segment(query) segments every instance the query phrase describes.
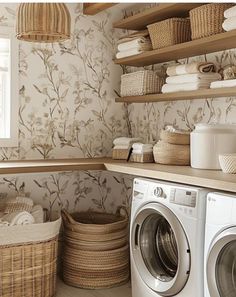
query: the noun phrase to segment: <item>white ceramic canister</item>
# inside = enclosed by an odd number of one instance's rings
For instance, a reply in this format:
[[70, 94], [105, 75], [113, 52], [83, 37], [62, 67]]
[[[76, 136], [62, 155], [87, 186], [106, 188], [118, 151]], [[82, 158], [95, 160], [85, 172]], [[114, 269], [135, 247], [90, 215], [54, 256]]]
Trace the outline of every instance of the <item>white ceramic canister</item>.
[[191, 157], [191, 167], [195, 168], [204, 169], [220, 169], [219, 158], [219, 154], [236, 153], [236, 125], [232, 124], [196, 124], [195, 129], [190, 135]]

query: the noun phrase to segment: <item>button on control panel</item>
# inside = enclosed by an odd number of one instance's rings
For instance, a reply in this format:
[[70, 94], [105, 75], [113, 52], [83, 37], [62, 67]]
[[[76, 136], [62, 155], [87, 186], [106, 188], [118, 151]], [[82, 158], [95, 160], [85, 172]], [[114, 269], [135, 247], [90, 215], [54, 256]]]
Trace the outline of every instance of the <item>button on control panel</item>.
[[165, 200], [166, 196], [162, 188], [160, 187], [156, 187], [153, 191], [154, 196], [158, 198], [164, 198]]

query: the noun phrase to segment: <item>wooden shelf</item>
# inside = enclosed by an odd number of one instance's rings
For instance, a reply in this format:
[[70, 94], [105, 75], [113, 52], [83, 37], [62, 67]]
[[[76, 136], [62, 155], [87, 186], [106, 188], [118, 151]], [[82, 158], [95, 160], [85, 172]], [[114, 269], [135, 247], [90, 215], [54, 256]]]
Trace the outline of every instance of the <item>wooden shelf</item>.
[[83, 6], [83, 13], [87, 15], [94, 15], [113, 6], [117, 4], [118, 3], [84, 3]]
[[205, 3], [196, 4], [198, 3], [169, 3], [165, 4], [161, 4], [150, 8], [142, 12], [137, 14], [118, 21], [113, 24], [113, 28], [117, 28], [133, 30], [138, 30], [145, 29], [148, 24], [150, 24], [172, 17], [184, 17], [188, 16], [189, 10], [204, 4]]
[[172, 93], [158, 94], [154, 94], [139, 96], [132, 96], [122, 97], [116, 98], [116, 102], [140, 103], [153, 102], [175, 101], [180, 100], [189, 100], [196, 99], [209, 98], [232, 97], [236, 96], [236, 87], [226, 87], [228, 88], [210, 89], [202, 89], [195, 91], [185, 91]]
[[121, 163], [114, 163], [110, 162], [105, 164], [106, 169], [110, 171], [139, 176], [141, 177], [152, 178], [161, 180], [174, 182], [214, 189], [218, 190], [229, 191], [236, 193], [236, 175], [232, 174], [225, 174], [221, 171], [205, 170], [194, 169], [188, 166], [173, 166], [154, 164], [129, 163], [125, 162]]
[[41, 160], [33, 160], [11, 161], [4, 161], [0, 162], [0, 174], [11, 174], [28, 173], [51, 172], [67, 171], [80, 170], [105, 170], [104, 162], [108, 162], [112, 159], [106, 158], [95, 158], [91, 159], [83, 158], [85, 159], [63, 159]]
[[142, 66], [165, 62], [173, 60], [206, 54], [233, 48], [236, 48], [236, 29], [231, 31], [218, 34], [208, 37], [192, 41], [187, 42], [164, 48], [145, 52], [140, 54], [120, 59], [116, 59], [113, 61], [117, 64], [133, 66]]

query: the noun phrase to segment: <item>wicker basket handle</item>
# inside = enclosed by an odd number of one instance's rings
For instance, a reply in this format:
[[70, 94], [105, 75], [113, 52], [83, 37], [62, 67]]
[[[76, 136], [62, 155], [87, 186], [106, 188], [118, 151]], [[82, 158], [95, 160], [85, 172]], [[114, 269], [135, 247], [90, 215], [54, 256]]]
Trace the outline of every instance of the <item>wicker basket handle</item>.
[[69, 213], [66, 209], [62, 209], [61, 211], [61, 215], [63, 220], [65, 223], [76, 224], [76, 222]]
[[123, 210], [125, 214], [126, 219], [127, 218], [129, 218], [129, 215], [126, 207], [124, 206], [120, 206], [117, 208], [116, 215], [124, 216], [125, 215], [122, 215], [121, 211]]

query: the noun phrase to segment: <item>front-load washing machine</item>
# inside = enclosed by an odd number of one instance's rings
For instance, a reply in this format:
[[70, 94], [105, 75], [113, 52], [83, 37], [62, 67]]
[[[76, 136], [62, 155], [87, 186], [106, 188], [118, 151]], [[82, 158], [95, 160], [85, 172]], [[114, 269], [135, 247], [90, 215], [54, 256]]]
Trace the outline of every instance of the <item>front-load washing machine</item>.
[[204, 267], [205, 283], [205, 297], [236, 297], [236, 196], [222, 193], [209, 193], [207, 199], [206, 223], [205, 236], [205, 263]]
[[193, 297], [203, 297], [204, 291], [203, 287], [204, 241], [205, 215], [207, 190], [200, 188], [153, 180], [138, 178], [134, 180], [130, 232], [131, 262], [132, 297], [155, 297], [164, 296]]

